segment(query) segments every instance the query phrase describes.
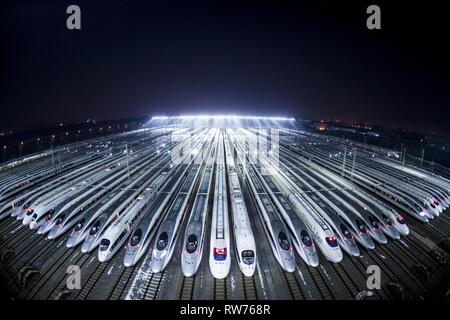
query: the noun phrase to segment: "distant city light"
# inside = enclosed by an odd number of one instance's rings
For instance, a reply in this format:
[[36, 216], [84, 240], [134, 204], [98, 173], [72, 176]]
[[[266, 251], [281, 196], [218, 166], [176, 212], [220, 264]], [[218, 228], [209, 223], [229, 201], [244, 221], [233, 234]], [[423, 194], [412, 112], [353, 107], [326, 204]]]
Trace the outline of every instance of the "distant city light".
[[156, 116], [152, 117], [152, 120], [211, 120], [209, 119], [218, 120], [259, 120], [280, 121], [295, 121], [295, 118], [291, 117], [281, 117], [259, 116], [252, 116], [230, 115], [183, 115], [179, 116]]

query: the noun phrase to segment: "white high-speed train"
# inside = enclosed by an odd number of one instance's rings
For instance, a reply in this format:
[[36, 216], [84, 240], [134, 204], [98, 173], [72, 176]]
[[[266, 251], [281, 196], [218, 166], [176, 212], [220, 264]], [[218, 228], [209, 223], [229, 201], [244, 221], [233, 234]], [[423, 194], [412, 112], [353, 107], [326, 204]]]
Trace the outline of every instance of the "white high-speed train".
[[142, 216], [142, 214], [151, 204], [159, 193], [162, 185], [164, 184], [167, 178], [168, 174], [167, 172], [162, 172], [125, 212], [115, 223], [106, 230], [101, 239], [98, 254], [99, 261], [102, 262], [109, 260], [121, 247], [128, 237], [132, 229]]
[[255, 240], [244, 200], [232, 153], [227, 136], [225, 136], [224, 139], [226, 155], [226, 164], [230, 191], [233, 228], [234, 232], [236, 258], [240, 269], [245, 276], [250, 277], [254, 274], [256, 267], [256, 247]]
[[226, 277], [229, 273], [231, 264], [230, 251], [230, 234], [228, 212], [227, 194], [226, 177], [224, 155], [223, 138], [222, 134], [219, 134], [218, 151], [216, 173], [214, 199], [213, 204], [210, 241], [209, 260], [210, 271], [215, 278], [222, 279]]
[[151, 266], [150, 267], [153, 273], [162, 272], [169, 262], [173, 254], [175, 247], [176, 241], [179, 235], [179, 227], [185, 212], [187, 204], [192, 194], [193, 189], [200, 174], [203, 164], [198, 164], [205, 154], [206, 158], [209, 154], [211, 143], [211, 136], [201, 144], [199, 152], [192, 151], [193, 161], [192, 167], [181, 187], [176, 197], [167, 214], [162, 221], [157, 233], [154, 248], [152, 252]]
[[181, 266], [183, 274], [188, 277], [195, 275], [197, 271], [203, 255], [204, 243], [205, 241], [206, 219], [208, 211], [208, 204], [209, 196], [211, 192], [213, 172], [217, 151], [217, 139], [215, 139], [205, 168], [189, 219], [186, 227], [184, 239], [184, 247], [181, 253]]

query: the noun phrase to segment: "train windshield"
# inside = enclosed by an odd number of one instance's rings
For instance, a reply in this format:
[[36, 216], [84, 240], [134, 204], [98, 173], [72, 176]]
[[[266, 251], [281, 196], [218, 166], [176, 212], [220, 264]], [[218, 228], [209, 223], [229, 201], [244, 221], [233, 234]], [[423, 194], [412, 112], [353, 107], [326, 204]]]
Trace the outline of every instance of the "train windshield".
[[102, 251], [106, 251], [110, 243], [110, 240], [106, 239], [102, 239], [101, 241], [99, 250]]
[[369, 219], [371, 224], [374, 229], [379, 229], [379, 225], [377, 221], [373, 218], [370, 216], [369, 215]]
[[48, 213], [46, 217], [46, 221], [48, 221], [53, 217], [53, 213], [51, 211], [49, 212]]
[[55, 224], [59, 226], [62, 222], [65, 216], [66, 215], [60, 215], [62, 216], [58, 217], [55, 223]]
[[301, 235], [301, 239], [304, 245], [307, 245], [305, 246], [310, 247], [312, 245], [312, 241], [308, 233], [304, 230], [302, 230], [300, 234]]
[[96, 234], [100, 226], [100, 222], [101, 221], [97, 220], [94, 225], [90, 230], [89, 234], [92, 235]]
[[397, 221], [401, 224], [405, 224], [405, 220], [404, 220], [403, 216], [399, 216], [397, 219]]
[[335, 236], [325, 237], [327, 243], [328, 243], [330, 247], [337, 247], [338, 245], [337, 240]]
[[242, 253], [242, 259], [245, 264], [250, 265], [254, 263], [254, 258], [255, 256], [254, 251], [250, 250], [244, 250]]
[[84, 218], [80, 220], [75, 227], [74, 231], [75, 230], [76, 231], [80, 231], [84, 224], [85, 220]]
[[163, 232], [158, 239], [157, 244], [157, 248], [158, 250], [162, 250], [165, 249], [168, 243], [168, 234], [165, 232]]
[[192, 234], [192, 235], [189, 236], [186, 243], [186, 251], [190, 254], [191, 254], [196, 251], [198, 245], [198, 241], [196, 236]]
[[358, 219], [357, 218], [356, 222], [358, 226], [358, 228], [361, 234], [363, 234], [367, 233], [367, 230], [364, 225], [362, 221]]
[[288, 250], [290, 247], [289, 241], [285, 233], [284, 232], [280, 232], [278, 236], [278, 240], [280, 247], [284, 250]]
[[136, 230], [131, 238], [130, 243], [131, 246], [133, 246], [137, 245], [140, 241], [142, 237], [142, 231], [140, 228]]
[[351, 233], [347, 227], [343, 224], [341, 224], [340, 227], [342, 234], [343, 232], [344, 237], [348, 239], [352, 239], [353, 237]]
[[227, 253], [227, 249], [225, 248], [216, 248], [215, 246], [214, 251], [214, 259], [217, 260], [221, 261], [226, 259]]
[[392, 220], [387, 216], [383, 214], [382, 217], [384, 221], [385, 221], [387, 225], [392, 225]]

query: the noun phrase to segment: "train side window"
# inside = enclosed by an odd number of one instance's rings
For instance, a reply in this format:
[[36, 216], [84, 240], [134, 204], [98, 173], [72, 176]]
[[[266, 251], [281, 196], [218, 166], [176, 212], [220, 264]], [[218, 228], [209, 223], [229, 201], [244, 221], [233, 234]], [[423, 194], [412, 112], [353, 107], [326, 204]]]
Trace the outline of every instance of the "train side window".
[[113, 244], [111, 247], [110, 251], [113, 251], [115, 248], [121, 241], [127, 233], [127, 230], [125, 229]]

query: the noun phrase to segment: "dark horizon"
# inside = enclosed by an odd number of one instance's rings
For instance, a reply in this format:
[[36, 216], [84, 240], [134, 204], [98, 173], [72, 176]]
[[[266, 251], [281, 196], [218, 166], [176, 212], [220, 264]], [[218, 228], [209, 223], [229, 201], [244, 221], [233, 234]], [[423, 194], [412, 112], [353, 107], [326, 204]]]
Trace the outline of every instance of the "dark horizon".
[[3, 1], [0, 5], [2, 50], [1, 67], [1, 129], [21, 130], [70, 122], [81, 122], [87, 119], [105, 120], [137, 117], [152, 114], [240, 113], [295, 116], [310, 119], [337, 119], [350, 122], [367, 122], [371, 124], [450, 136], [450, 94], [449, 49], [445, 44], [449, 27], [446, 23], [446, 10], [441, 5], [414, 6], [404, 1], [393, 3], [377, 1], [382, 13], [382, 30], [370, 31], [365, 26], [368, 1], [338, 3], [303, 4], [287, 2], [198, 2], [192, 3], [171, 1], [163, 4], [146, 2], [76, 1], [82, 12], [82, 30], [70, 32], [66, 27], [66, 8], [72, 1], [28, 1]]

